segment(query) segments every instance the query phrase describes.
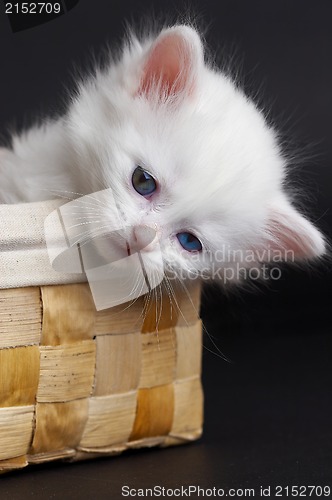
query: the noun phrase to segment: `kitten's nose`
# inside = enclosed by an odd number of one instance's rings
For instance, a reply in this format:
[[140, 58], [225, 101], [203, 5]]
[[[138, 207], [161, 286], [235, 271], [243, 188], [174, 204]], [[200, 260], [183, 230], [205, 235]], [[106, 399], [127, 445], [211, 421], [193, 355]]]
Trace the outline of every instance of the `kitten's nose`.
[[135, 245], [137, 251], [143, 250], [146, 251], [150, 251], [154, 249], [158, 240], [158, 237], [156, 229], [146, 225], [139, 225], [134, 227], [133, 232], [134, 245]]

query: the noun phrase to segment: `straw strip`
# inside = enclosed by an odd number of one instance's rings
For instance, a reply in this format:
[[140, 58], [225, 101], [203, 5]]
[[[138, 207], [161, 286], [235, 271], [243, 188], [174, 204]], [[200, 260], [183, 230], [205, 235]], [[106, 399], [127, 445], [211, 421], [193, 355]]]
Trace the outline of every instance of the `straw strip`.
[[98, 396], [127, 392], [138, 388], [141, 368], [141, 336], [138, 331], [137, 333], [118, 335], [103, 335], [96, 337], [96, 370], [95, 385], [93, 395]]
[[54, 346], [62, 344], [66, 344], [93, 338], [94, 334], [95, 316], [95, 308], [87, 282], [80, 284], [72, 284], [64, 286], [55, 285], [53, 286], [41, 286], [41, 292], [43, 307], [42, 338], [42, 345], [50, 345]]
[[118, 334], [133, 333], [141, 330], [143, 319], [143, 309], [144, 299], [141, 297], [134, 301], [119, 305], [110, 309], [98, 311], [96, 315], [95, 335]]
[[130, 441], [135, 441], [149, 437], [164, 436], [168, 434], [172, 427], [174, 407], [174, 383], [162, 386], [155, 387], [148, 389], [139, 389], [137, 399], [137, 404], [136, 417], [132, 433], [130, 437]]
[[36, 396], [39, 378], [39, 373], [40, 363], [38, 346], [28, 346], [0, 350], [0, 407], [10, 407], [31, 405], [35, 403]]
[[26, 288], [21, 288], [0, 290], [0, 348], [9, 347], [22, 346], [32, 344], [39, 344], [41, 332], [41, 318], [40, 293], [38, 287], [30, 287]]
[[202, 436], [202, 431], [203, 431], [202, 427], [199, 428], [194, 430], [181, 433], [182, 434], [175, 435], [169, 434], [171, 435], [166, 436], [161, 446], [164, 447], [173, 446], [177, 446], [182, 444], [189, 443], [198, 439]]
[[40, 378], [37, 396], [37, 402], [63, 402], [81, 398], [88, 397], [92, 392], [94, 378], [95, 362], [95, 345], [94, 341], [86, 340], [75, 344], [51, 347], [45, 346], [40, 346]]
[[169, 384], [173, 382], [175, 371], [176, 358], [175, 337], [175, 333], [173, 328], [169, 328], [158, 332], [148, 333], [141, 335], [142, 351], [142, 370], [139, 385], [140, 388], [147, 388], [156, 386]]
[[166, 436], [156, 436], [158, 437], [153, 437], [140, 439], [133, 441], [129, 441], [127, 444], [127, 448], [130, 449], [138, 449], [142, 448], [159, 446], [163, 446], [165, 442]]
[[192, 432], [201, 431], [203, 420], [203, 393], [200, 379], [198, 376], [190, 379], [185, 379], [174, 382], [174, 395], [175, 405], [174, 418], [172, 427], [170, 433], [171, 436], [190, 439]]
[[77, 447], [79, 443], [85, 427], [88, 416], [88, 399], [81, 399], [64, 403], [37, 403], [36, 408], [36, 425], [32, 445], [29, 453], [32, 455], [51, 452], [63, 452], [63, 450]]
[[0, 408], [0, 460], [7, 459], [24, 455], [27, 453], [31, 438], [32, 432], [32, 424], [34, 412], [34, 408], [33, 404], [28, 406], [22, 406], [7, 408]]
[[89, 459], [98, 458], [105, 456], [116, 456], [121, 454], [128, 448], [124, 445], [115, 445], [110, 447], [96, 448], [79, 448], [76, 453], [74, 458], [71, 461], [75, 462]]
[[28, 464], [27, 458], [26, 454], [21, 456], [12, 458], [4, 460], [0, 460], [0, 473], [3, 472], [12, 470], [19, 469], [26, 467]]
[[131, 433], [135, 417], [137, 392], [134, 391], [123, 394], [90, 398], [89, 403], [89, 415], [86, 427], [80, 443], [80, 447], [85, 449], [92, 448], [107, 447], [127, 442]]
[[51, 461], [63, 459], [70, 459], [74, 458], [76, 454], [76, 450], [74, 449], [62, 449], [62, 450], [51, 452], [46, 452], [38, 454], [33, 455], [29, 455], [27, 456], [29, 464], [30, 463], [35, 464], [39, 464]]
[[201, 373], [202, 345], [202, 328], [201, 321], [199, 320], [192, 326], [178, 326], [175, 328], [176, 334], [177, 353], [176, 366], [176, 379], [182, 379], [202, 374]]

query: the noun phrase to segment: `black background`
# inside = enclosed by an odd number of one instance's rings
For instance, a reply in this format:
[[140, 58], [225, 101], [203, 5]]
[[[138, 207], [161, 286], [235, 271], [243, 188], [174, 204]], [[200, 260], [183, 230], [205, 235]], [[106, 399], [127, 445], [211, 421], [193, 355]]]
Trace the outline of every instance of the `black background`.
[[[121, 485], [128, 484], [136, 488], [158, 484], [169, 487], [192, 484], [208, 487], [256, 488], [257, 494], [260, 485], [332, 485], [332, 392], [331, 275], [329, 262], [307, 270], [284, 269], [281, 280], [235, 294], [226, 295], [212, 288], [204, 293], [202, 313], [207, 331], [204, 341], [205, 434], [200, 441], [192, 445], [170, 449], [135, 452], [120, 457], [70, 465], [54, 464], [27, 470], [0, 479], [0, 499], [39, 498], [121, 498]], [[129, 0], [80, 0], [77, 6], [59, 18], [34, 28], [13, 34], [4, 12], [0, 10], [1, 75], [0, 80], [0, 131], [4, 143], [8, 138], [8, 129], [30, 124], [36, 115], [61, 112], [76, 67], [83, 68], [90, 64], [92, 52], [99, 54], [107, 41], [111, 46], [118, 43], [124, 32], [125, 20], [138, 21], [142, 14], [171, 19], [186, 15], [188, 4], [192, 13], [196, 13], [206, 31], [206, 38], [212, 52], [218, 52], [220, 61], [235, 53], [233, 64], [243, 76], [243, 84], [248, 93], [260, 89], [260, 102], [265, 105], [284, 136], [290, 137], [301, 158], [291, 178], [306, 194], [309, 201], [304, 201], [312, 218], [327, 236], [331, 237], [332, 219], [330, 204], [332, 189], [332, 2], [328, 0], [225, 0], [198, 2]], [[218, 354], [220, 349], [229, 361], [223, 360]]]

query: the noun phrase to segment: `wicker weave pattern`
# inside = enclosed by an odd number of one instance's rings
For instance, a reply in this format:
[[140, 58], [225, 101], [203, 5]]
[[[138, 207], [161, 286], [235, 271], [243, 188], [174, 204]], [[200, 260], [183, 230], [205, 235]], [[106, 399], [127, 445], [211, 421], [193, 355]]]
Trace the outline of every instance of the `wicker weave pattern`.
[[202, 427], [201, 348], [201, 324], [198, 317], [200, 288], [193, 284], [189, 298], [185, 293], [177, 292], [178, 307], [171, 308], [169, 298], [156, 302], [143, 297], [124, 310], [125, 306], [99, 312], [95, 311], [88, 284], [77, 284], [19, 288], [0, 291], [0, 471], [24, 467], [29, 463], [37, 463], [61, 458], [82, 459], [104, 454], [117, 454], [129, 448], [156, 445], [166, 446], [196, 439], [200, 436]]

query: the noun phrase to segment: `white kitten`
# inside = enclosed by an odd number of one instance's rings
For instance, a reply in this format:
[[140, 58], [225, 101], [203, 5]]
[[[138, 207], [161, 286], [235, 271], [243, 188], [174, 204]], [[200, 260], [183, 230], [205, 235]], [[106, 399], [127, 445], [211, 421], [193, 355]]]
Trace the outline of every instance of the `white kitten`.
[[[164, 263], [178, 274], [189, 272], [210, 275], [214, 266], [223, 270], [227, 264], [216, 257], [220, 249], [227, 250], [228, 266], [243, 265], [250, 268], [257, 261], [269, 260], [264, 250], [270, 250], [269, 256], [290, 251], [296, 260], [321, 256], [324, 250], [323, 238], [313, 225], [293, 208], [284, 191], [286, 164], [274, 132], [252, 102], [226, 76], [205, 64], [202, 43], [197, 32], [188, 26], [177, 26], [164, 30], [156, 37], [139, 42], [134, 36], [124, 49], [119, 60], [80, 85], [65, 117], [30, 130], [13, 140], [13, 152], [2, 150], [0, 162], [0, 201], [7, 203], [43, 200], [68, 192], [85, 194], [111, 187], [119, 210], [126, 215], [130, 225], [136, 229], [136, 239], [140, 238], [140, 228], [145, 225], [155, 228], [162, 246]], [[250, 252], [256, 252], [252, 260], [243, 257]]]

